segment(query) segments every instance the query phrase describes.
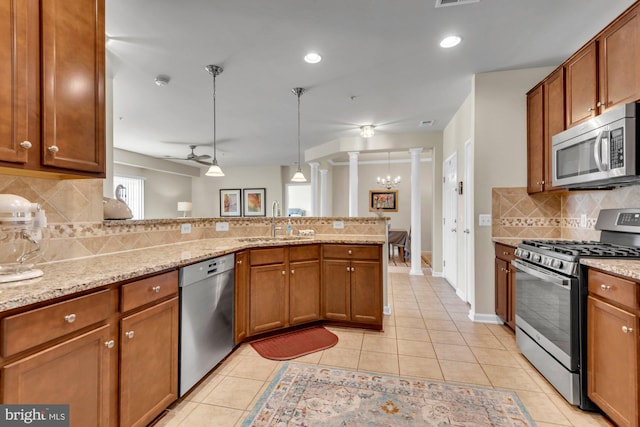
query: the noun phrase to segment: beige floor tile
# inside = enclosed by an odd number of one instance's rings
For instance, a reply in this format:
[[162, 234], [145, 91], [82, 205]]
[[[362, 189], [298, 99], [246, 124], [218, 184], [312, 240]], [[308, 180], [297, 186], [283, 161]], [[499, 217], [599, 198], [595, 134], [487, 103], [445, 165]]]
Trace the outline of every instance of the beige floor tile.
[[483, 334], [463, 333], [462, 335], [464, 339], [469, 346], [478, 347], [492, 348], [497, 349], [505, 349], [504, 345], [503, 345], [499, 339], [494, 336], [490, 334]]
[[219, 375], [214, 373], [206, 378], [198, 385], [193, 388], [184, 398], [184, 400], [195, 402], [203, 402], [204, 398], [211, 392], [224, 377], [225, 376]]
[[357, 368], [360, 354], [360, 350], [336, 348], [336, 347], [325, 350], [318, 364], [323, 365], [346, 368], [355, 369]]
[[468, 346], [464, 346], [458, 345], [433, 342], [434, 350], [438, 359], [443, 360], [460, 361], [465, 362], [478, 363], [474, 355]]
[[234, 367], [227, 375], [230, 376], [251, 379], [264, 381], [276, 370], [280, 367], [282, 362], [280, 362], [263, 358], [245, 357], [237, 364]]
[[349, 332], [342, 330], [335, 330], [331, 331], [338, 336], [338, 342], [335, 347], [338, 348], [342, 348], [361, 349], [364, 335], [363, 333], [357, 333]]
[[398, 355], [392, 354], [364, 352], [360, 355], [360, 359], [358, 363], [358, 370], [360, 371], [375, 372], [399, 375]]
[[525, 406], [532, 418], [537, 422], [544, 422], [566, 426], [571, 426], [570, 422], [553, 403], [551, 399], [544, 393], [517, 390], [516, 393]]
[[397, 313], [396, 318], [396, 327], [404, 327], [411, 328], [426, 329], [426, 327], [422, 317], [404, 317]]
[[384, 337], [389, 338], [396, 338], [396, 327], [394, 326], [385, 326], [383, 331], [370, 330], [366, 330], [364, 331], [364, 335], [371, 335]]
[[249, 343], [244, 343], [239, 347], [235, 350], [234, 354], [236, 354], [244, 356], [248, 356], [261, 357]]
[[293, 359], [291, 359], [292, 362], [303, 363], [314, 364], [318, 364], [323, 354], [323, 351], [316, 351], [316, 352], [303, 356]]
[[505, 350], [480, 347], [470, 347], [476, 358], [481, 365], [492, 365], [514, 367], [522, 368], [521, 364], [514, 357], [510, 351]]
[[469, 318], [465, 320], [454, 320], [454, 323], [460, 332], [464, 333], [479, 334], [486, 334], [493, 335], [490, 329], [484, 324], [479, 323], [471, 321]]
[[400, 375], [404, 376], [443, 380], [443, 376], [437, 359], [400, 355], [398, 356], [399, 363]]
[[436, 358], [436, 355], [432, 345], [430, 342], [423, 341], [419, 341], [405, 340], [397, 339], [398, 354], [400, 355], [421, 357]]
[[393, 338], [388, 338], [380, 336], [370, 335], [365, 335], [362, 345], [362, 351], [376, 352], [394, 354], [398, 354], [397, 344], [397, 340]]
[[156, 423], [153, 427], [177, 427], [198, 405], [198, 403], [184, 400], [174, 405], [165, 411], [165, 416]]
[[424, 320], [428, 322], [430, 320], [428, 319], [439, 320], [451, 320], [452, 318], [449, 313], [445, 310], [422, 309], [421, 307], [421, 310]]
[[541, 392], [542, 390], [538, 387], [536, 383], [526, 371], [520, 368], [492, 365], [483, 365], [483, 369], [494, 387], [506, 389], [531, 391], [536, 392]]
[[612, 425], [605, 417], [597, 413], [583, 411], [567, 402], [563, 397], [556, 392], [552, 395], [548, 394], [547, 395], [564, 416], [566, 417], [573, 426], [588, 427], [607, 427]]
[[458, 332], [458, 328], [454, 322], [450, 320], [428, 319], [425, 322], [428, 330], [436, 330], [447, 331]]
[[440, 366], [446, 381], [465, 383], [486, 386], [490, 386], [491, 384], [480, 365], [476, 363], [444, 360], [439, 360]]
[[458, 332], [432, 330], [430, 329], [429, 333], [432, 342], [437, 343], [460, 345], [467, 345], [462, 335]]
[[199, 404], [183, 421], [181, 424], [190, 427], [209, 427], [213, 426], [220, 427], [234, 427], [239, 419], [243, 415], [244, 411], [225, 407], [203, 404]]
[[204, 400], [204, 403], [221, 406], [229, 408], [244, 410], [248, 409], [249, 405], [255, 397], [258, 392], [266, 382], [252, 379], [233, 377], [224, 377]]
[[400, 312], [396, 312], [395, 314], [400, 317], [422, 319], [422, 314], [420, 310], [418, 309], [411, 310], [409, 309], [405, 309]]
[[396, 335], [398, 339], [402, 339], [420, 341], [430, 341], [429, 335], [426, 329], [412, 328], [400, 327], [396, 327]]

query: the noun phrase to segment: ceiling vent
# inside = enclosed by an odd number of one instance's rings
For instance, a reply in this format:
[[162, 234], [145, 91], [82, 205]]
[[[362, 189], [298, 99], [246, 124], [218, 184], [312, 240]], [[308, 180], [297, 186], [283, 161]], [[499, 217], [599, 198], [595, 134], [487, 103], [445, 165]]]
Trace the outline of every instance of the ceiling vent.
[[445, 7], [461, 5], [475, 3], [479, 2], [481, 0], [436, 0], [435, 8]]
[[419, 122], [419, 126], [422, 127], [431, 127], [434, 125], [435, 121], [436, 120], [423, 120]]

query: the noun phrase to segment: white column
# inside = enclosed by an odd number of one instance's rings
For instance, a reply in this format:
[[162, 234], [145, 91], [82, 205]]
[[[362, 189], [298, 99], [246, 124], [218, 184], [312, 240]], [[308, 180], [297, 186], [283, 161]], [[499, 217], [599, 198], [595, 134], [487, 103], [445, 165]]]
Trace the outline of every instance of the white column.
[[411, 264], [410, 275], [423, 275], [421, 267], [421, 193], [420, 170], [420, 154], [423, 148], [413, 148], [409, 150], [411, 157], [411, 249]]
[[349, 217], [358, 217], [358, 158], [359, 152], [348, 152], [349, 158]]
[[311, 194], [311, 216], [318, 216], [319, 211], [318, 206], [318, 172], [319, 162], [309, 162], [310, 168]]
[[320, 175], [320, 216], [323, 217], [327, 216], [327, 175], [328, 169], [319, 169]]

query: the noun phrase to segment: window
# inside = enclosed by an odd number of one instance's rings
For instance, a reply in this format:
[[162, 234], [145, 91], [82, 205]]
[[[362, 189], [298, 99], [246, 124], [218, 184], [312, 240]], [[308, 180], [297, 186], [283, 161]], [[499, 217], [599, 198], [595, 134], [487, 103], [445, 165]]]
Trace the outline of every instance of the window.
[[310, 214], [311, 204], [311, 184], [286, 184], [286, 205], [287, 203], [285, 214], [288, 216], [307, 216]]
[[125, 189], [122, 195], [122, 198], [131, 210], [133, 215], [133, 219], [144, 219], [144, 178], [138, 177], [114, 176], [113, 181], [115, 195], [115, 190], [118, 185], [122, 185]]

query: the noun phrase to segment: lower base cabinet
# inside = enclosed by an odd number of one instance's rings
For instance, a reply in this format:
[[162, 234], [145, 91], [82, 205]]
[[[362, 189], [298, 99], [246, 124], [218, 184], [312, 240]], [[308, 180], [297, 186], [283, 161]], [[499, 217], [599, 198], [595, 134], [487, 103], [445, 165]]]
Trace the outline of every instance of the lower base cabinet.
[[514, 254], [515, 248], [504, 244], [496, 243], [495, 248], [495, 259], [494, 263], [495, 279], [495, 314], [513, 330], [515, 330], [515, 301], [516, 303], [515, 268], [511, 265], [511, 261], [516, 258]]

